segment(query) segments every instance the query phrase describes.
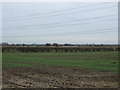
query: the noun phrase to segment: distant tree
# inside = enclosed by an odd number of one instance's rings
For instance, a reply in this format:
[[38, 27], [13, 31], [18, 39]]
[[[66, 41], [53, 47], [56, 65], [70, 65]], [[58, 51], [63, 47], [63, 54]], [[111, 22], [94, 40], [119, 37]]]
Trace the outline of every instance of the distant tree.
[[69, 44], [65, 43], [64, 46], [69, 46]]
[[100, 46], [103, 46], [103, 44], [100, 44]]
[[59, 46], [59, 44], [57, 43], [53, 43], [53, 46]]
[[16, 44], [16, 46], [20, 46], [20, 44]]
[[25, 46], [25, 44], [22, 44], [22, 46]]
[[14, 44], [11, 45], [14, 46]]
[[71, 44], [65, 43], [64, 46], [73, 46], [75, 45]]
[[51, 46], [51, 43], [46, 43], [46, 46]]

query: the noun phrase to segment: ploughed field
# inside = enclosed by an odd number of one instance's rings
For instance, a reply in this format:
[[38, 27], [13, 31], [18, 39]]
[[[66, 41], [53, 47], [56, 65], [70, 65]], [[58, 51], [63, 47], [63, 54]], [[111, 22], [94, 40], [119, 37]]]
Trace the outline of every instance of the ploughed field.
[[111, 87], [113, 88], [118, 87], [118, 72], [117, 74], [118, 66], [118, 52], [112, 51], [110, 52], [29, 52], [24, 53], [22, 52], [7, 52], [3, 53], [2, 57], [3, 61], [3, 88], [98, 88]]

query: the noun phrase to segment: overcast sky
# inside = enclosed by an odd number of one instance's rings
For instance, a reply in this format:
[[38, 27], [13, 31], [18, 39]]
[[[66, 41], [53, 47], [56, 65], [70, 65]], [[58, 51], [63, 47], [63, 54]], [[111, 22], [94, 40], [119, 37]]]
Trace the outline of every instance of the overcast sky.
[[117, 3], [103, 3], [105, 2], [97, 3], [93, 2], [89, 3], [85, 2], [84, 3], [80, 2], [73, 3], [67, 2], [61, 2], [57, 3], [53, 2], [45, 2], [27, 3], [23, 2], [25, 3], [3, 3], [2, 9], [3, 19], [3, 40], [4, 42], [13, 43], [74, 43], [85, 44], [89, 43], [93, 44], [117, 44], [118, 42], [118, 28], [117, 30], [118, 24], [118, 10]]

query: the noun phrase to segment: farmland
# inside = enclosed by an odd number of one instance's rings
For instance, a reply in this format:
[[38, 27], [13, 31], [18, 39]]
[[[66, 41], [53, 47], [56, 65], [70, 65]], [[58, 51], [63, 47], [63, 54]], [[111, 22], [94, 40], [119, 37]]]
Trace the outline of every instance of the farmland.
[[3, 87], [16, 88], [26, 88], [30, 87], [39, 88], [45, 88], [43, 87], [50, 88], [54, 88], [65, 87], [71, 88], [98, 87], [117, 87], [117, 82], [118, 82], [117, 78], [118, 64], [118, 52], [116, 51], [102, 51], [100, 52], [4, 52], [2, 56], [3, 56]]

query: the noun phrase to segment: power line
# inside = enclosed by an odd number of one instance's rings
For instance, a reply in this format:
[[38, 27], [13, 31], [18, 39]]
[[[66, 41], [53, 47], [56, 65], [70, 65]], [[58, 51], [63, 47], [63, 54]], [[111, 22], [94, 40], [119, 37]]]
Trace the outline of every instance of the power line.
[[39, 25], [41, 24], [33, 25], [29, 25], [23, 26], [9, 27], [5, 27], [8, 28], [16, 28], [17, 27], [18, 28], [23, 27], [21, 28], [26, 27], [40, 26], [46, 26], [60, 24], [67, 23], [71, 23], [72, 22], [73, 24], [73, 20], [75, 22], [89, 20], [93, 19], [93, 20], [101, 18], [112, 17], [113, 16], [117, 16], [117, 14], [111, 14], [113, 15], [108, 15], [96, 17], [88, 18], [82, 19], [78, 19], [72, 20], [61, 22], [50, 23], [46, 24], [43, 24]]
[[[65, 26], [69, 26], [80, 25], [78, 26], [85, 24], [89, 24], [99, 22], [103, 22], [116, 20], [118, 19], [108, 19], [106, 20], [102, 20], [91, 22], [80, 23], [74, 24], [68, 24], [60, 25], [48, 26], [44, 27], [46, 26], [39, 27], [38, 25], [39, 29], [46, 28], [51, 28], [52, 27], [53, 28], [63, 26], [61, 27]], [[29, 29], [31, 27], [24, 28], [26, 27], [22, 28], [23, 29]], [[14, 29], [17, 30], [19, 29]], [[13, 28], [12, 30], [14, 30]], [[32, 28], [32, 25], [31, 26]], [[33, 27], [34, 27], [34, 26], [33, 25]], [[9, 30], [10, 30], [10, 29], [9, 28]]]
[[58, 35], [56, 36], [61, 35], [68, 35], [73, 34], [71, 35], [76, 34], [80, 34], [78, 33], [85, 34], [94, 34], [99, 33], [110, 32], [114, 32], [116, 31], [114, 30], [118, 28], [109, 28], [110, 29], [105, 29], [93, 30], [89, 31], [91, 30], [83, 30], [78, 32], [74, 32], [60, 33], [53, 34], [39, 35], [32, 35], [26, 36], [28, 35], [24, 36], [3, 36], [3, 38], [8, 38], [21, 37], [35, 37], [46, 36], [50, 36], [48, 35], [53, 36], [54, 36]]
[[[64, 15], [68, 15], [68, 14], [72, 13], [72, 14], [76, 12], [71, 12], [67, 13], [57, 14], [45, 16], [33, 17], [34, 18], [28, 17], [22, 19], [20, 18], [15, 18], [17, 19], [13, 21], [19, 20], [23, 20], [30, 19], [28, 20], [34, 19], [46, 17], [52, 17]], [[114, 6], [110, 7], [112, 6], [108, 7], [105, 7], [99, 8], [88, 10], [83, 10], [79, 12], [77, 10], [76, 14], [77, 13], [83, 12], [81, 13], [82, 15], [84, 11], [84, 13], [97, 10], [110, 8], [115, 7], [116, 7], [116, 5]], [[7, 20], [7, 19], [6, 18], [6, 20]], [[13, 20], [13, 19], [12, 18], [12, 20]]]
[[102, 5], [107, 3], [105, 2], [103, 2], [105, 3], [101, 3], [92, 5], [83, 6], [71, 8], [59, 10], [51, 11], [39, 13], [34, 14], [26, 15], [15, 17], [11, 17], [1, 18], [3, 19], [16, 18], [22, 18], [30, 16], [34, 16], [42, 14], [46, 14], [59, 12], [69, 11], [81, 8], [84, 8], [92, 6], [97, 6], [102, 4]]

